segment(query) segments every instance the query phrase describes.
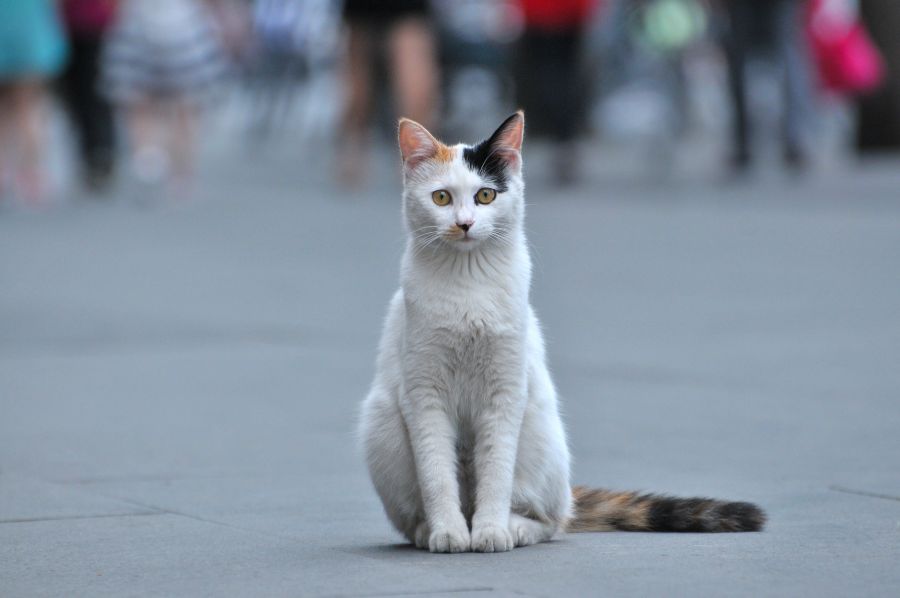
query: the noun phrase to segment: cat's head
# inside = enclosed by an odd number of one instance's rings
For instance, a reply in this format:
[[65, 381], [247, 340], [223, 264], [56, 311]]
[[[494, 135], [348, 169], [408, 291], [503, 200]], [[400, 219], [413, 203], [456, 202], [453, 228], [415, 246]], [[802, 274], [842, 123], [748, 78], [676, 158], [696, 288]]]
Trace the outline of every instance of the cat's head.
[[493, 242], [506, 243], [521, 225], [524, 208], [521, 149], [524, 135], [524, 114], [520, 111], [507, 118], [489, 138], [473, 146], [460, 145], [448, 146], [435, 139], [421, 124], [402, 118], [399, 124], [399, 145], [403, 161], [404, 181], [404, 211], [407, 225], [416, 245], [445, 246], [464, 251]]

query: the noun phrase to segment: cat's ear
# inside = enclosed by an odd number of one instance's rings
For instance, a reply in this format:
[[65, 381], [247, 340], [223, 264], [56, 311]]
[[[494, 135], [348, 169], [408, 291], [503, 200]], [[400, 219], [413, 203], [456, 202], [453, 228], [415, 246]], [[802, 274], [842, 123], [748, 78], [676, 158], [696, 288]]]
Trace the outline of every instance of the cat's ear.
[[485, 155], [478, 168], [482, 169], [491, 166], [496, 167], [501, 165], [518, 173], [522, 167], [521, 152], [524, 136], [524, 129], [525, 123], [523, 110], [519, 110], [506, 119], [491, 136], [488, 140], [476, 148], [476, 153]]
[[407, 118], [401, 118], [399, 122], [398, 141], [404, 165], [408, 168], [413, 168], [423, 161], [435, 158], [445, 146], [432, 136], [426, 128], [420, 124]]
[[512, 150], [516, 152], [520, 152], [522, 147], [524, 136], [524, 111], [520, 110], [507, 118], [494, 133], [491, 137], [491, 144], [495, 149], [502, 150]]

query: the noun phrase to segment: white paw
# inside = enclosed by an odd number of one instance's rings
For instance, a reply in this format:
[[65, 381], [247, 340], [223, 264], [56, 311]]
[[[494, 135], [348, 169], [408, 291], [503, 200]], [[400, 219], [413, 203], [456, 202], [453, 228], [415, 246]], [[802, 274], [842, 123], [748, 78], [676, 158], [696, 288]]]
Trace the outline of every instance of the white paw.
[[434, 553], [450, 553], [469, 552], [471, 543], [469, 529], [464, 524], [460, 526], [455, 527], [443, 526], [436, 527], [431, 533], [428, 540], [428, 549]]
[[487, 523], [473, 528], [471, 546], [473, 551], [482, 552], [503, 552], [512, 550], [514, 546], [513, 537], [505, 527], [491, 523]]
[[516, 547], [530, 546], [538, 543], [543, 540], [542, 528], [538, 523], [523, 517], [512, 516], [509, 525], [509, 530]]
[[414, 541], [415, 539], [415, 546], [420, 549], [428, 549], [429, 547], [430, 530], [427, 521], [422, 521], [416, 526]]

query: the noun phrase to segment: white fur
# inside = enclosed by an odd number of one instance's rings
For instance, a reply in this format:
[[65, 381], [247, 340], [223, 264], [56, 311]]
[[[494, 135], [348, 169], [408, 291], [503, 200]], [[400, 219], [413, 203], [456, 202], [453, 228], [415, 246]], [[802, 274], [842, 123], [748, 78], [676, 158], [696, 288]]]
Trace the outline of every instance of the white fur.
[[[475, 204], [474, 197], [480, 187], [493, 187], [467, 166], [457, 145], [452, 162], [420, 161], [406, 168], [403, 200], [408, 239], [402, 264], [401, 287], [391, 301], [379, 350], [375, 379], [363, 404], [360, 430], [372, 479], [392, 524], [412, 542], [433, 552], [502, 551], [547, 540], [571, 517], [569, 454], [552, 381], [547, 370], [541, 329], [529, 302], [531, 264], [523, 228], [524, 202], [521, 159], [511, 162], [508, 189], [488, 205]], [[452, 192], [453, 205], [438, 207], [430, 194], [439, 188]], [[454, 223], [474, 220], [467, 240], [461, 240]]]

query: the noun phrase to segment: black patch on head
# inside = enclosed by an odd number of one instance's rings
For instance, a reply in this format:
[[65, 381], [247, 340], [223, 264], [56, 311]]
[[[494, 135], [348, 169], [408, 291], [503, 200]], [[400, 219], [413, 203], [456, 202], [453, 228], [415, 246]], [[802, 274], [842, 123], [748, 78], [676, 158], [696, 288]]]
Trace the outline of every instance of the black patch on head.
[[505, 120], [495, 132], [486, 140], [476, 145], [463, 150], [463, 158], [472, 170], [479, 173], [484, 178], [492, 182], [498, 192], [504, 192], [508, 190], [507, 164], [502, 154], [494, 151], [497, 142], [510, 124], [517, 118], [518, 114], [513, 114]]

